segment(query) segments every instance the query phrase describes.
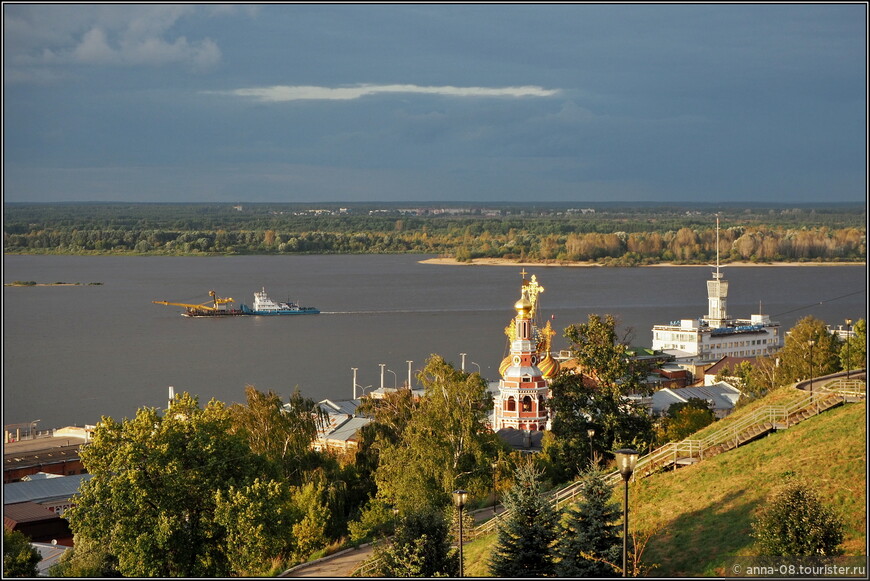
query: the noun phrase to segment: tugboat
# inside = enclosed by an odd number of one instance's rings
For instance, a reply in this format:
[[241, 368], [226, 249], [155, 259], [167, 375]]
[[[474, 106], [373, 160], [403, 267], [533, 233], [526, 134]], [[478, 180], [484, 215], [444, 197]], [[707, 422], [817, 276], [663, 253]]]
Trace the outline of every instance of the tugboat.
[[319, 314], [319, 310], [313, 307], [302, 307], [295, 303], [291, 302], [276, 302], [269, 298], [264, 288], [260, 291], [254, 293], [254, 297], [253, 308], [243, 304], [241, 306], [242, 314], [253, 315], [288, 315], [311, 314]]
[[165, 301], [151, 301], [155, 304], [181, 306], [185, 308], [181, 316], [192, 317], [210, 317], [260, 315], [287, 315], [320, 314], [319, 309], [312, 307], [302, 307], [292, 302], [276, 302], [269, 298], [264, 288], [260, 291], [254, 293], [253, 308], [241, 303], [237, 309], [231, 306], [235, 299], [230, 298], [221, 298], [213, 290], [208, 293], [212, 299], [209, 303], [193, 304]]

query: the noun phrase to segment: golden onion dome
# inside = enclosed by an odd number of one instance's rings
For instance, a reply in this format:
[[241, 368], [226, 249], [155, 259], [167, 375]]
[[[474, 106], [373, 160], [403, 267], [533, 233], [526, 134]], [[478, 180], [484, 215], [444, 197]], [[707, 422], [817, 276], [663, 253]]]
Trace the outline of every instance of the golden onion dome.
[[507, 355], [503, 360], [499, 366], [499, 372], [500, 376], [504, 376], [507, 369], [511, 366], [512, 362], [512, 357]]
[[532, 302], [527, 298], [525, 292], [521, 297], [515, 304], [515, 308], [518, 312], [518, 314], [523, 314], [528, 315], [532, 308]]
[[538, 364], [538, 367], [542, 373], [542, 376], [546, 379], [552, 379], [559, 372], [560, 368], [559, 362], [555, 360], [549, 352]]

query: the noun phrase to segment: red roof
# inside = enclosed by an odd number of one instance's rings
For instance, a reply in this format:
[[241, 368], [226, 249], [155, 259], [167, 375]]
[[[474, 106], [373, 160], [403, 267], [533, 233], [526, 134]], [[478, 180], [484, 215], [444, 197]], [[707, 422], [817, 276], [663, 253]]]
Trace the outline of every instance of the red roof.
[[13, 530], [18, 524], [40, 522], [62, 518], [60, 516], [41, 505], [31, 502], [22, 502], [4, 505], [4, 528], [8, 530]]
[[704, 371], [704, 375], [717, 375], [722, 371], [726, 369], [733, 371], [740, 363], [747, 361], [753, 364], [757, 361], [757, 357], [741, 357], [725, 356]]

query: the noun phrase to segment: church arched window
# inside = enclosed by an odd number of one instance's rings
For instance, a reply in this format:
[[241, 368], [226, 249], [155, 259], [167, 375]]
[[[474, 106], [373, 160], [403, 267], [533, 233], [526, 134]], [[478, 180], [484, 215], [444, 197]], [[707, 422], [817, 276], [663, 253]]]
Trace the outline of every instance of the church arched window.
[[523, 398], [522, 403], [522, 411], [525, 412], [529, 412], [531, 411], [531, 407], [532, 401], [531, 397], [527, 395]]

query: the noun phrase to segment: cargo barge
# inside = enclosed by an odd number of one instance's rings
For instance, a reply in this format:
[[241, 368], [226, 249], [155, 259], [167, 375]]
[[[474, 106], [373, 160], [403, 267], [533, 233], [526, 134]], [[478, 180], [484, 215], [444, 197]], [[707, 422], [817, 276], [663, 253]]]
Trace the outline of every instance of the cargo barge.
[[219, 297], [214, 291], [209, 291], [209, 295], [212, 299], [209, 303], [193, 304], [165, 301], [151, 301], [155, 304], [181, 306], [185, 309], [180, 315], [188, 317], [214, 317], [237, 316], [270, 316], [320, 314], [319, 309], [312, 307], [303, 307], [296, 303], [290, 301], [284, 302], [277, 302], [271, 299], [264, 289], [254, 293], [254, 300], [251, 306], [240, 304], [238, 308], [231, 306], [235, 299]]

